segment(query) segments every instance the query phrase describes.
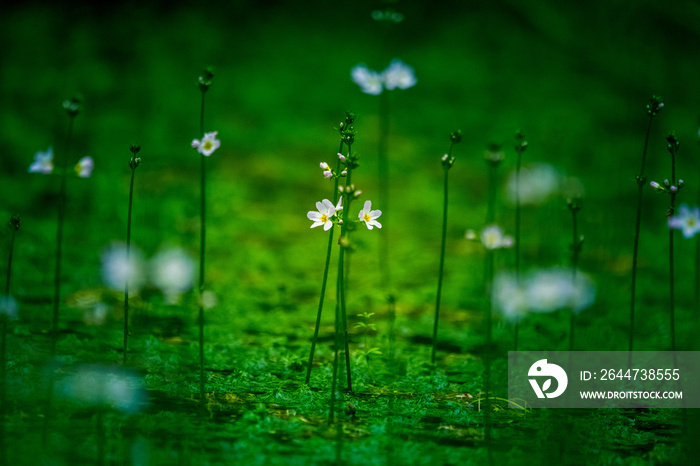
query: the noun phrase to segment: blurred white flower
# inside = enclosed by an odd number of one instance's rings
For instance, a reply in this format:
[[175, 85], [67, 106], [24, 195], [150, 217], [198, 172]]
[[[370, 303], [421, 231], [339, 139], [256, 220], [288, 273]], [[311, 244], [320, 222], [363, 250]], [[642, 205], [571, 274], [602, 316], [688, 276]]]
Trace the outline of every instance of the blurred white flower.
[[364, 64], [359, 64], [351, 69], [351, 74], [353, 81], [361, 87], [362, 92], [374, 95], [379, 95], [383, 91], [384, 85], [382, 74], [370, 69]]
[[507, 320], [515, 322], [519, 321], [529, 310], [528, 294], [527, 290], [522, 281], [519, 284], [514, 273], [510, 272], [500, 272], [494, 279], [492, 290], [492, 298], [495, 309], [499, 310]]
[[213, 131], [215, 132], [205, 133], [205, 134], [201, 141], [196, 139], [192, 141], [191, 146], [197, 149], [199, 153], [205, 156], [210, 156], [214, 151], [220, 147], [220, 140], [217, 139], [218, 131]]
[[[521, 205], [535, 205], [540, 204], [559, 189], [561, 179], [561, 175], [553, 166], [542, 163], [538, 163], [525, 167], [521, 168], [519, 182], [519, 200]], [[516, 202], [516, 171], [510, 173], [507, 182], [507, 193], [509, 201], [514, 205]]]
[[147, 402], [141, 379], [130, 373], [120, 368], [110, 368], [99, 366], [85, 366], [78, 367], [78, 372], [67, 376], [57, 382], [57, 394], [71, 403], [88, 408], [109, 407], [124, 413], [134, 413], [144, 407]]
[[555, 268], [553, 269], [543, 269], [534, 271], [527, 279], [528, 301], [531, 311], [536, 312], [551, 312], [566, 307], [574, 291], [571, 273], [566, 273], [563, 269]]
[[[336, 213], [336, 207], [327, 199], [323, 199], [323, 201], [316, 203], [317, 211], [309, 211], [307, 214], [307, 218], [313, 222], [310, 228], [314, 228], [323, 225], [325, 231], [329, 230], [334, 225], [331, 219]], [[339, 202], [338, 206], [340, 206]]]
[[394, 59], [382, 74], [384, 79], [385, 86], [387, 90], [392, 90], [396, 88], [403, 89], [407, 89], [414, 86], [417, 82], [413, 68], [407, 65], [399, 59]]
[[577, 313], [591, 306], [595, 300], [595, 286], [588, 276], [580, 271], [576, 271], [575, 280], [571, 268], [553, 268], [536, 270], [528, 277], [527, 281], [529, 306], [533, 312], [550, 312], [567, 307]]
[[513, 238], [505, 235], [502, 229], [496, 225], [489, 225], [482, 230], [480, 235], [481, 241], [485, 248], [490, 250], [502, 248], [509, 248], [513, 246]]
[[16, 300], [10, 295], [0, 295], [0, 317], [9, 320], [16, 320], [18, 316], [18, 304]]
[[207, 290], [202, 293], [200, 298], [201, 304], [203, 308], [208, 310], [214, 308], [218, 303], [218, 297], [213, 291]]
[[48, 147], [46, 151], [42, 152], [40, 151], [36, 153], [34, 157], [34, 162], [30, 166], [28, 170], [31, 173], [37, 173], [48, 174], [52, 173], [54, 167], [53, 164], [53, 147]]
[[585, 273], [577, 270], [574, 278], [571, 268], [552, 268], [535, 270], [523, 275], [518, 283], [513, 272], [501, 272], [495, 277], [492, 292], [493, 306], [502, 313], [507, 320], [516, 321], [529, 312], [546, 313], [562, 309], [568, 309], [576, 313], [588, 308], [594, 303], [596, 292], [595, 285]]
[[102, 255], [102, 274], [104, 283], [110, 288], [117, 291], [124, 291], [128, 278], [129, 289], [130, 293], [137, 294], [144, 282], [144, 267], [142, 255], [139, 250], [132, 245], [130, 251], [129, 259], [127, 262], [127, 254], [126, 245], [122, 243], [113, 243]]
[[687, 238], [691, 238], [700, 231], [700, 208], [696, 206], [691, 209], [687, 204], [682, 204], [679, 208], [678, 214], [669, 218], [668, 223], [669, 228], [676, 229], [681, 229], [684, 237]]
[[380, 210], [371, 210], [371, 201], [367, 200], [364, 204], [364, 208], [360, 211], [358, 216], [360, 220], [364, 222], [369, 230], [372, 230], [374, 226], [381, 229], [382, 227], [381, 223], [377, 222], [376, 219], [380, 217], [382, 213]]
[[79, 162], [75, 165], [75, 170], [78, 176], [81, 177], [86, 178], [91, 176], [92, 171], [94, 167], [94, 160], [89, 156], [81, 158]]
[[153, 284], [157, 287], [164, 293], [166, 302], [170, 304], [174, 304], [178, 302], [181, 294], [189, 290], [194, 285], [195, 265], [193, 260], [183, 249], [176, 248], [161, 251], [151, 260], [152, 280]]

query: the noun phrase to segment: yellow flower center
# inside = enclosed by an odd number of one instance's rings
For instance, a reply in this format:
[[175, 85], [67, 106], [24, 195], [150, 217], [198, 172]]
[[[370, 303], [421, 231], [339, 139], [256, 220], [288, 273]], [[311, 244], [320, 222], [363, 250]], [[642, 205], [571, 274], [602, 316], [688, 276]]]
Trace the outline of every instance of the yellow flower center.
[[213, 146], [213, 145], [212, 141], [207, 141], [203, 143], [204, 150], [210, 150]]
[[328, 220], [328, 216], [326, 214], [322, 214], [320, 220], [322, 223], [326, 223]]
[[370, 222], [372, 220], [369, 214], [370, 213], [365, 213], [363, 217], [363, 220], [366, 222]]
[[688, 226], [695, 226], [696, 221], [695, 220], [694, 218], [689, 218], [687, 221]]

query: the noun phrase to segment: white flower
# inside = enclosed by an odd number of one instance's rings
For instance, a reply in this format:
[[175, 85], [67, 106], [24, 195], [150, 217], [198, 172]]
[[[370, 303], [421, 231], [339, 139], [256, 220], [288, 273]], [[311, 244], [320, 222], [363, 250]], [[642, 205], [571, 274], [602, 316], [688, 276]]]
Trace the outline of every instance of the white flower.
[[85, 407], [98, 407], [107, 406], [125, 413], [133, 413], [142, 408], [147, 402], [145, 394], [141, 387], [142, 383], [139, 378], [132, 374], [119, 368], [111, 368], [85, 365], [78, 368], [77, 372], [69, 375], [57, 382], [57, 393], [63, 398], [77, 405]]
[[551, 268], [531, 271], [518, 281], [512, 272], [501, 272], [495, 277], [492, 290], [492, 296], [494, 307], [503, 313], [505, 318], [512, 321], [517, 321], [528, 312], [547, 313], [562, 309], [568, 309], [577, 314], [594, 303], [596, 294], [595, 285], [587, 275], [577, 270], [575, 276], [571, 268]]
[[205, 156], [210, 156], [214, 151], [220, 147], [220, 142], [217, 138], [218, 131], [213, 131], [215, 132], [205, 133], [205, 134], [201, 141], [196, 139], [192, 141], [191, 145], [198, 150], [198, 152]]
[[513, 246], [513, 238], [504, 234], [500, 227], [496, 225], [490, 225], [481, 230], [481, 241], [485, 248], [490, 250], [502, 248], [509, 248]]
[[562, 269], [548, 269], [538, 270], [532, 273], [528, 278], [527, 283], [528, 301], [530, 309], [534, 312], [551, 312], [566, 307], [574, 291], [571, 272], [567, 273]]
[[375, 226], [381, 229], [382, 225], [375, 220], [380, 217], [382, 213], [380, 210], [371, 210], [371, 201], [367, 200], [364, 204], [364, 208], [360, 211], [358, 216], [360, 220], [364, 222], [369, 230], [372, 230], [374, 226]]
[[392, 90], [396, 88], [405, 89], [412, 87], [417, 83], [413, 68], [407, 65], [398, 59], [394, 59], [382, 74], [384, 80], [385, 86], [387, 90]]
[[[310, 228], [314, 228], [323, 225], [325, 231], [329, 230], [334, 225], [331, 219], [336, 213], [336, 207], [327, 199], [323, 199], [323, 201], [316, 203], [317, 211], [308, 211], [307, 216], [313, 223]], [[342, 210], [341, 204], [342, 198], [338, 205]]]
[[13, 320], [17, 319], [18, 313], [18, 304], [16, 300], [10, 295], [2, 295], [0, 298], [0, 317], [9, 320]]
[[78, 176], [85, 178], [90, 177], [92, 171], [94, 167], [94, 160], [89, 156], [81, 158], [79, 162], [75, 165], [75, 170]]
[[175, 304], [180, 300], [180, 295], [190, 289], [194, 285], [195, 266], [194, 262], [190, 256], [183, 250], [178, 248], [172, 248], [160, 252], [151, 260], [152, 283], [164, 293], [166, 302], [170, 304]]
[[121, 243], [115, 243], [107, 250], [102, 254], [102, 274], [104, 283], [110, 288], [117, 291], [124, 291], [127, 279], [130, 292], [137, 293], [144, 281], [143, 264], [142, 256], [136, 248], [132, 246], [130, 252], [128, 262], [127, 257], [126, 245]]
[[383, 79], [383, 75], [375, 71], [370, 69], [364, 64], [360, 64], [351, 69], [351, 74], [353, 81], [361, 87], [362, 92], [374, 95], [380, 95], [384, 87]]
[[53, 147], [49, 147], [44, 153], [40, 151], [36, 153], [34, 157], [34, 162], [30, 166], [28, 170], [31, 173], [35, 173], [50, 174], [53, 170]]
[[494, 279], [492, 290], [492, 298], [495, 309], [499, 310], [507, 320], [514, 321], [518, 321], [529, 311], [528, 292], [522, 281], [519, 283], [514, 273], [508, 272], [500, 272]]
[[323, 175], [327, 178], [333, 177], [332, 176], [333, 174], [330, 166], [325, 162], [321, 162], [320, 165], [320, 167], [323, 171]]
[[577, 270], [574, 278], [573, 269], [565, 268], [554, 268], [540, 270], [533, 272], [528, 279], [528, 299], [531, 310], [535, 312], [550, 312], [567, 307], [577, 314], [590, 306], [595, 302], [595, 286], [587, 275]]
[[688, 205], [682, 204], [679, 208], [679, 214], [668, 219], [668, 224], [669, 228], [677, 229], [681, 229], [684, 237], [687, 238], [691, 238], [700, 231], [700, 208], [696, 206], [691, 209]]
[[[519, 201], [521, 205], [535, 205], [540, 204], [557, 191], [561, 181], [561, 176], [557, 170], [552, 166], [544, 163], [537, 163], [527, 167], [523, 167], [520, 172], [518, 187], [519, 195]], [[507, 181], [507, 190], [508, 198], [511, 203], [515, 204], [516, 200], [516, 171], [511, 172]]]

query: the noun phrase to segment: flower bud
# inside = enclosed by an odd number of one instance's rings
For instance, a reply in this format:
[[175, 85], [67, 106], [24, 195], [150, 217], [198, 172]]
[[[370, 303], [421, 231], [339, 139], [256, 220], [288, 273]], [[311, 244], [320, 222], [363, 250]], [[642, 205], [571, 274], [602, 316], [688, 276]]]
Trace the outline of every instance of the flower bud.
[[17, 215], [12, 215], [8, 223], [8, 226], [11, 230], [15, 231], [19, 230], [21, 224], [21, 220], [19, 216]]
[[70, 117], [74, 117], [78, 115], [81, 109], [82, 99], [78, 97], [72, 97], [72, 98], [63, 102], [63, 107], [66, 111]]
[[346, 159], [346, 158], [343, 154], [339, 153], [337, 154], [340, 161], [345, 161]]
[[130, 150], [135, 156], [141, 149], [142, 148], [138, 145], [131, 144], [130, 146]]

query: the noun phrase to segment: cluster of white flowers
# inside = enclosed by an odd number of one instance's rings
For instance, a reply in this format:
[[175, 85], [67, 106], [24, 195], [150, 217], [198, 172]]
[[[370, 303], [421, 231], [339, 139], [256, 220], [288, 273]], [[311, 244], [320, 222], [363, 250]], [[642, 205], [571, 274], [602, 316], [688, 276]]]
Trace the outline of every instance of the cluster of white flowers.
[[501, 272], [495, 278], [492, 289], [492, 296], [494, 307], [501, 312], [507, 320], [518, 321], [529, 312], [546, 313], [561, 309], [570, 309], [577, 314], [591, 306], [595, 300], [596, 289], [591, 279], [585, 274], [577, 270], [574, 278], [573, 269], [561, 268], [552, 268], [534, 270], [523, 276], [518, 280], [514, 272]]
[[184, 250], [177, 248], [164, 249], [160, 252], [147, 265], [139, 250], [131, 246], [128, 262], [127, 260], [126, 246], [119, 242], [109, 247], [102, 255], [102, 267], [103, 281], [108, 287], [117, 291], [124, 291], [127, 278], [130, 291], [136, 294], [146, 281], [148, 275], [152, 283], [164, 293], [167, 303], [174, 304], [178, 302], [181, 294], [189, 290], [194, 285], [195, 265], [193, 260]]
[[482, 229], [478, 237], [474, 230], [467, 230], [465, 235], [466, 239], [473, 241], [480, 241], [486, 249], [491, 250], [505, 248], [509, 248], [513, 246], [514, 242], [513, 238], [511, 236], [505, 235], [502, 229], [496, 225], [488, 225]]
[[384, 89], [388, 90], [399, 89], [407, 89], [414, 86], [417, 82], [413, 68], [398, 59], [394, 59], [386, 69], [380, 73], [369, 68], [364, 64], [359, 64], [352, 68], [351, 73], [353, 81], [361, 87], [362, 92], [369, 94], [376, 95], [381, 94]]
[[57, 384], [57, 392], [59, 396], [76, 405], [87, 408], [104, 407], [109, 407], [124, 413], [133, 413], [142, 409], [148, 403], [143, 387], [141, 378], [120, 368], [112, 368], [86, 365], [78, 367], [76, 372], [61, 379]]
[[669, 218], [668, 223], [669, 228], [682, 230], [683, 236], [686, 238], [691, 238], [700, 232], [700, 207], [696, 206], [692, 208], [685, 204], [682, 204], [679, 208], [679, 213]]
[[[343, 220], [340, 219], [339, 212], [343, 209], [342, 196], [335, 207], [330, 200], [326, 199], [316, 203], [317, 211], [308, 211], [307, 216], [313, 223], [310, 228], [314, 228], [322, 225], [326, 231], [333, 227], [334, 220], [339, 223]], [[381, 229], [382, 225], [376, 219], [380, 217], [382, 213], [380, 210], [371, 210], [371, 201], [365, 201], [363, 209], [359, 212], [358, 217], [360, 222], [364, 222], [367, 228], [371, 231], [375, 226]]]
[[[33, 173], [50, 174], [54, 171], [53, 156], [53, 148], [49, 147], [46, 151], [40, 151], [35, 154], [33, 163], [29, 167], [28, 172]], [[81, 158], [74, 168], [76, 173], [80, 177], [85, 178], [90, 177], [94, 166], [94, 162], [91, 156], [88, 156]]]
[[215, 132], [205, 133], [203, 138], [201, 140], [194, 139], [191, 144], [191, 147], [197, 149], [198, 152], [204, 156], [210, 156], [214, 151], [220, 147], [220, 140], [217, 139], [218, 131], [213, 131]]

